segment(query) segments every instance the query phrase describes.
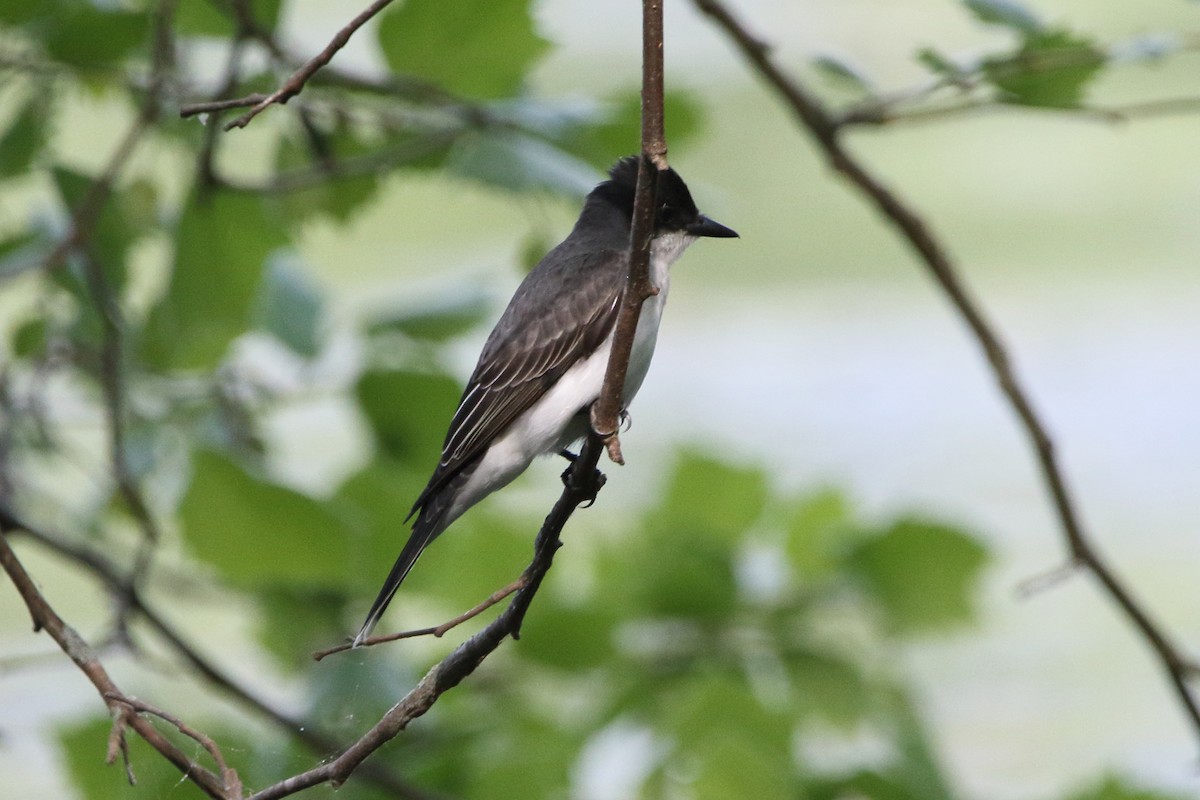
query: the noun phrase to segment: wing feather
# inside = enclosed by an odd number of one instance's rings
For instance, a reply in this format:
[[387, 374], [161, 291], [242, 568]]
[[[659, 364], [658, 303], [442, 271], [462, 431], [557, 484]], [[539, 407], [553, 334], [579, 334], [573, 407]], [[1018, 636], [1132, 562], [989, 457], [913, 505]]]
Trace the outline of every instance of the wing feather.
[[472, 463], [516, 419], [535, 404], [576, 361], [593, 353], [611, 332], [626, 271], [626, 252], [606, 249], [600, 252], [558, 253], [559, 258], [546, 258], [519, 288], [486, 343], [449, 428], [438, 467], [414, 505], [415, 513], [466, 465]]

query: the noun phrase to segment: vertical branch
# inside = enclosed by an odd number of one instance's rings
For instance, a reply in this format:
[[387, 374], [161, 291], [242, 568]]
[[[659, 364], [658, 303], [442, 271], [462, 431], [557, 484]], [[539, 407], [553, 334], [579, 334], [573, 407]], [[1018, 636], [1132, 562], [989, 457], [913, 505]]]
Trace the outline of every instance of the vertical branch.
[[593, 406], [591, 414], [592, 428], [603, 438], [610, 459], [619, 465], [624, 463], [618, 436], [619, 416], [624, 406], [623, 390], [635, 333], [643, 302], [658, 293], [649, 276], [650, 247], [653, 231], [659, 173], [667, 168], [663, 104], [663, 17], [661, 0], [643, 0], [643, 66], [641, 152], [632, 222], [627, 281], [614, 330], [614, 338], [601, 395]]

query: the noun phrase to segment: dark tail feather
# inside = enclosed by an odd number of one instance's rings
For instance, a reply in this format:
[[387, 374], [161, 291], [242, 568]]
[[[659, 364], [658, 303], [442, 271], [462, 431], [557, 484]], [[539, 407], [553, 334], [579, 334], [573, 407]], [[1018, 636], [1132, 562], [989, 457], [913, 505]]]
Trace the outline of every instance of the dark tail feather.
[[423, 505], [413, 527], [413, 531], [394, 564], [353, 643], [354, 648], [361, 645], [369, 636], [389, 605], [401, 584], [423, 551], [453, 520], [447, 520], [446, 515], [462, 487], [474, 471], [474, 465], [468, 465]]
[[423, 551], [436, 536], [437, 527], [433, 525], [424, 525], [425, 517], [421, 516], [418, 520], [411, 535], [386, 579], [380, 592], [373, 604], [360, 630], [354, 639], [353, 646], [358, 647], [370, 635], [403, 581]]

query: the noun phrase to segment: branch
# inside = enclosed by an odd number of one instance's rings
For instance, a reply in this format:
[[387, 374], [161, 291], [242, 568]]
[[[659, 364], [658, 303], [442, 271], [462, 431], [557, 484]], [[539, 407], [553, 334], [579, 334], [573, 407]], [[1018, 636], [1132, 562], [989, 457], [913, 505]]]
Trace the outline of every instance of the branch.
[[1082, 105], [1075, 107], [1041, 107], [1017, 104], [990, 97], [970, 99], [931, 105], [906, 111], [897, 110], [895, 101], [882, 98], [869, 100], [852, 106], [837, 114], [834, 120], [837, 127], [856, 126], [881, 126], [899, 123], [925, 122], [985, 111], [1019, 111], [1068, 115], [1086, 120], [1107, 123], [1119, 123], [1133, 120], [1181, 114], [1193, 114], [1200, 109], [1200, 97], [1179, 96], [1111, 106]]
[[95, 687], [114, 716], [114, 739], [120, 741], [122, 727], [127, 725], [175, 766], [207, 795], [218, 800], [227, 800], [237, 797], [222, 778], [194, 762], [173, 743], [164, 736], [146, 719], [128, 711], [134, 702], [124, 694], [110, 677], [90, 645], [51, 608], [8, 544], [8, 533], [14, 521], [5, 513], [0, 518], [0, 565], [9, 576], [29, 611], [35, 631], [45, 630]]
[[133, 711], [158, 717], [175, 726], [179, 732], [199, 743], [209, 754], [217, 765], [222, 779], [231, 797], [240, 798], [242, 794], [242, 785], [236, 772], [228, 766], [217, 744], [207, 735], [193, 728], [178, 718], [145, 702], [132, 698], [119, 695], [105, 695], [106, 699], [128, 707]]
[[155, 15], [155, 35], [151, 81], [136, 118], [110, 157], [101, 175], [92, 183], [84, 197], [72, 212], [66, 233], [42, 260], [41, 267], [47, 271], [55, 270], [63, 263], [72, 250], [87, 241], [119, 177], [141, 141], [158, 119], [160, 96], [170, 66], [171, 52], [171, 24], [175, 10], [175, 0], [161, 0]]
[[[430, 636], [441, 638], [449, 631], [481, 614], [515, 592], [528, 586], [528, 576], [524, 573], [520, 578], [495, 592], [471, 609], [439, 625], [384, 635], [371, 636], [357, 646], [370, 646], [403, 639]], [[314, 652], [313, 659], [319, 662], [329, 655], [354, 649], [356, 645], [351, 640], [339, 645]]]
[[526, 613], [561, 544], [561, 531], [577, 507], [593, 501], [605, 480], [596, 468], [604, 442], [593, 432], [586, 441], [579, 456], [568, 471], [563, 492], [545, 520], [536, 538], [534, 558], [521, 576], [521, 585], [504, 611], [485, 628], [460, 645], [448, 656], [429, 671], [419, 684], [394, 706], [368, 731], [337, 758], [257, 792], [248, 800], [275, 800], [327, 782], [336, 788], [346, 781], [365, 759], [405, 729], [410, 722], [426, 713], [442, 694], [460, 684], [509, 636], [517, 640]]
[[234, 128], [244, 128], [259, 114], [274, 104], [284, 104], [301, 92], [310, 78], [331, 61], [335, 54], [344, 47], [355, 32], [363, 25], [390, 4], [391, 0], [375, 0], [369, 6], [338, 31], [326, 47], [289, 76], [277, 90], [268, 95], [253, 94], [240, 99], [188, 105], [180, 108], [180, 116], [185, 118], [210, 111], [223, 110], [250, 106], [249, 111], [224, 126], [224, 130], [228, 131]]
[[[0, 531], [21, 533], [33, 541], [64, 558], [85, 568], [105, 585], [111, 593], [126, 598], [129, 608], [140, 616], [193, 672], [233, 700], [268, 720], [283, 732], [299, 741], [321, 757], [343, 749], [344, 743], [310, 721], [289, 714], [269, 704], [211, 662], [189, 643], [155, 609], [144, 602], [138, 589], [130, 585], [117, 567], [100, 553], [65, 541], [25, 522], [0, 504]], [[363, 767], [363, 776], [395, 797], [411, 800], [426, 800], [429, 796], [379, 764], [368, 764]]]
[[836, 169], [877, 206], [915, 251], [967, 325], [986, 358], [999, 387], [1029, 439], [1071, 556], [1072, 564], [1090, 571], [1157, 655], [1185, 713], [1200, 735], [1200, 707], [1187, 682], [1195, 669], [1168, 638], [1161, 626], [1145, 611], [1094, 548], [1082, 524], [1056, 456], [1053, 441], [1011, 365], [1009, 356], [997, 333], [961, 283], [948, 253], [921, 218], [842, 147], [837, 123], [813, 95], [796, 80], [785, 76], [769, 55], [768, 47], [739, 23], [719, 0], [693, 0], [694, 4], [721, 27], [760, 75], [778, 92]]
[[592, 407], [591, 426], [604, 439], [611, 461], [624, 464], [618, 435], [619, 417], [624, 408], [623, 389], [642, 304], [660, 291], [649, 279], [650, 250], [654, 223], [659, 173], [667, 169], [663, 103], [663, 21], [661, 0], [643, 0], [643, 69], [641, 151], [632, 223], [627, 281], [614, 329], [614, 338], [606, 370], [601, 396]]

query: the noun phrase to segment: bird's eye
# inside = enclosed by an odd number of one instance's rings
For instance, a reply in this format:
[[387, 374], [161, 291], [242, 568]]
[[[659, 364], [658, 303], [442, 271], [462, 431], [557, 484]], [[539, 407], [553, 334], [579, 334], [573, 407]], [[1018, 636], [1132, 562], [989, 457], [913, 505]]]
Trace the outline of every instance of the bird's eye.
[[682, 221], [682, 215], [679, 209], [673, 206], [667, 205], [662, 205], [659, 210], [659, 219], [661, 224], [670, 227], [679, 227]]

